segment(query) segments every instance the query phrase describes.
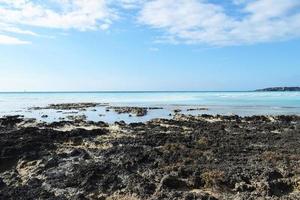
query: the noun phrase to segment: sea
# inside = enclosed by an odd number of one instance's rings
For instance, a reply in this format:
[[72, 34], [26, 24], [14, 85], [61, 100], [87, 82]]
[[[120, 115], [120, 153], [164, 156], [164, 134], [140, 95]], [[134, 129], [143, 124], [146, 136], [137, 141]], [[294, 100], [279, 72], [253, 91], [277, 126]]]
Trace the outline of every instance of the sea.
[[[105, 107], [90, 108], [85, 111], [80, 111], [74, 115], [86, 115], [88, 120], [95, 121], [103, 121], [111, 123], [122, 120], [128, 123], [133, 122], [144, 122], [156, 118], [165, 118], [169, 119], [173, 117], [175, 109], [180, 109], [182, 114], [193, 115], [210, 114], [250, 116], [255, 115], [300, 115], [300, 92], [259, 92], [237, 91], [233, 92], [217, 91], [208, 92], [198, 91], [176, 91], [169, 92], [142, 91], [140, 92], [4, 92], [0, 93], [0, 116], [18, 115], [22, 115], [26, 118], [35, 118], [39, 120], [48, 122], [57, 121], [71, 114], [68, 112], [57, 112], [57, 110], [35, 110], [29, 109], [36, 106], [43, 107], [52, 104], [89, 102], [108, 103], [112, 106], [130, 106], [153, 107], [161, 107], [164, 109], [154, 110], [149, 110], [148, 114], [142, 117], [130, 116], [127, 114], [118, 114], [114, 112], [107, 112]], [[205, 108], [205, 110], [201, 110], [187, 111], [194, 108]], [[42, 118], [42, 115], [48, 115], [48, 118]]]

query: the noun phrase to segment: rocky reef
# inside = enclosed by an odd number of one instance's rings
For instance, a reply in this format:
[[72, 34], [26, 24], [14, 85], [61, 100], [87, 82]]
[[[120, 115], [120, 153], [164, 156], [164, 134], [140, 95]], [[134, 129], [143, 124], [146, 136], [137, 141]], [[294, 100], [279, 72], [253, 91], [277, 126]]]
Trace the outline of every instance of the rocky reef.
[[51, 104], [47, 106], [43, 107], [33, 107], [29, 109], [36, 110], [48, 109], [59, 110], [84, 110], [88, 108], [100, 107], [104, 106], [108, 106], [110, 104], [104, 103], [63, 103], [59, 104]]
[[164, 109], [160, 107], [131, 107], [115, 106], [111, 106], [106, 108], [109, 110], [111, 109], [115, 112], [119, 114], [122, 114], [127, 113], [131, 115], [132, 114], [133, 114], [138, 117], [141, 117], [147, 115], [148, 111], [149, 110], [153, 110]]
[[196, 117], [176, 114], [172, 120], [157, 119], [144, 123], [135, 123], [127, 124], [121, 121], [114, 124], [109, 124], [102, 122], [87, 122], [82, 119], [49, 123], [41, 123], [31, 119], [24, 119], [18, 116], [0, 118], [0, 199], [73, 199], [128, 200], [151, 199], [188, 200], [203, 199], [207, 200], [224, 199], [300, 199], [300, 116], [254, 116], [250, 117], [201, 115]]

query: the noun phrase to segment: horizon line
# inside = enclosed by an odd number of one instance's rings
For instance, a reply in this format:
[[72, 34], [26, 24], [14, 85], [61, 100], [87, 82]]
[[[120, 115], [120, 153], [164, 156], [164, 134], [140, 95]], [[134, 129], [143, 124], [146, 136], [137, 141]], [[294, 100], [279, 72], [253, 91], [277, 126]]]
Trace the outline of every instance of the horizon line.
[[77, 90], [79, 91], [74, 90], [64, 91], [58, 91], [52, 90], [54, 91], [0, 91], [0, 93], [134, 93], [153, 92], [251, 92], [256, 90], [90, 90], [85, 91]]

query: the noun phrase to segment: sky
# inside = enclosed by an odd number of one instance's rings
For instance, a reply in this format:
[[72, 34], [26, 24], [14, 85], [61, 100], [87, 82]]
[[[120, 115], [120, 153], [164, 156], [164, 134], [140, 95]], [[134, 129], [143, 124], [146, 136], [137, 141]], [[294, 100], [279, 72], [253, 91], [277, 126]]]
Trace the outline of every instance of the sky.
[[294, 0], [107, 0], [0, 0], [0, 91], [108, 91], [175, 90], [201, 91], [224, 90], [250, 90], [261, 88], [279, 86], [300, 86], [300, 0]]

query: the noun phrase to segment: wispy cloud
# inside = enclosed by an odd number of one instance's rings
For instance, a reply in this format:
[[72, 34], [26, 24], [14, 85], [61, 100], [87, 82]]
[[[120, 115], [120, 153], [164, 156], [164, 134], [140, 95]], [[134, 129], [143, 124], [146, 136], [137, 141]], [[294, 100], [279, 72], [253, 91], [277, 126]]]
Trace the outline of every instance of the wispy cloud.
[[[232, 6], [240, 13], [240, 17], [232, 16], [221, 5], [217, 4], [209, 3], [209, 1], [195, 0], [155, 0], [146, 2], [140, 12], [138, 19], [140, 23], [165, 31], [164, 38], [171, 38], [179, 42], [199, 44], [206, 44], [216, 46], [221, 46], [247, 44], [266, 42], [277, 40], [283, 40], [300, 36], [300, 1], [290, 0], [232, 0]], [[242, 5], [242, 9], [236, 6], [236, 4]]]
[[0, 19], [2, 23], [20, 24], [34, 26], [50, 28], [67, 29], [75, 29], [82, 30], [95, 29], [99, 28], [104, 24], [110, 24], [115, 17], [116, 17], [111, 9], [107, 5], [106, 0], [48, 0], [44, 4], [39, 1], [23, 0], [12, 1], [4, 0], [0, 0]]
[[0, 32], [7, 32], [37, 36], [37, 34], [31, 31], [21, 29], [19, 26], [37, 27], [41, 28], [65, 29], [63, 30], [72, 29], [82, 31], [102, 29], [104, 30], [108, 29], [111, 24], [117, 17], [113, 10], [107, 6], [107, 0], [53, 0], [43, 1], [21, 0], [0, 0]]
[[0, 31], [5, 32], [12, 33], [21, 34], [33, 36], [39, 36], [38, 34], [29, 30], [26, 30], [19, 28], [18, 27], [3, 23], [0, 23]]
[[112, 2], [116, 5], [117, 5], [122, 8], [127, 9], [139, 9], [141, 5], [142, 6], [145, 2], [146, 4], [147, 0], [115, 0]]
[[0, 44], [5, 45], [21, 45], [28, 44], [32, 43], [28, 41], [24, 41], [19, 39], [18, 38], [5, 35], [1, 35], [0, 33]]

